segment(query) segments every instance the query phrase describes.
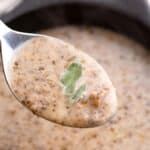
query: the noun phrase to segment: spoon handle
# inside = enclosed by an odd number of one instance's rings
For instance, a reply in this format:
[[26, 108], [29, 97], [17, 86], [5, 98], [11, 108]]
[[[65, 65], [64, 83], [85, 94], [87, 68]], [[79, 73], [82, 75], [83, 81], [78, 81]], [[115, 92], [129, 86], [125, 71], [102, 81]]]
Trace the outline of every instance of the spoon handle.
[[9, 32], [10, 32], [11, 29], [6, 26], [3, 22], [4, 21], [0, 20], [0, 38], [1, 40], [3, 36]]

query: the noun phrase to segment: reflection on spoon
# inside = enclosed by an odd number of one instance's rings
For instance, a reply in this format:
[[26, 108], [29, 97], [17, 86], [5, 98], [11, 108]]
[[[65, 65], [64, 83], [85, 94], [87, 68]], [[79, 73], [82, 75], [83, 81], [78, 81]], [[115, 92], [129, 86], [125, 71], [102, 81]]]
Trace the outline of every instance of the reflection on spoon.
[[[106, 73], [102, 67], [92, 58], [83, 52], [77, 49], [71, 45], [55, 38], [39, 35], [35, 35], [13, 48], [11, 47], [13, 50], [6, 64], [4, 57], [3, 57], [5, 74], [9, 85], [12, 91], [19, 101], [27, 107], [33, 112], [39, 116], [51, 121], [68, 126], [77, 127], [92, 127], [100, 125], [109, 120], [116, 111], [117, 105], [116, 93], [114, 88]], [[2, 42], [2, 54], [6, 55], [3, 48], [3, 39]], [[2, 37], [5, 39], [5, 36]]]

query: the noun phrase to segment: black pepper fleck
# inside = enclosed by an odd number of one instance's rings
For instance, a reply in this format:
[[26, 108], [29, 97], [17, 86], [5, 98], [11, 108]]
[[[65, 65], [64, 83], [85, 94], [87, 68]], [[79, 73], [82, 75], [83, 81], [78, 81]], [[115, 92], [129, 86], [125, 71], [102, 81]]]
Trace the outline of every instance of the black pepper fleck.
[[52, 64], [55, 65], [56, 63], [56, 61], [54, 60], [52, 60]]
[[42, 70], [44, 70], [44, 67], [41, 66], [37, 69], [41, 71]]
[[14, 63], [16, 67], [17, 65], [18, 67], [18, 62], [17, 61]]

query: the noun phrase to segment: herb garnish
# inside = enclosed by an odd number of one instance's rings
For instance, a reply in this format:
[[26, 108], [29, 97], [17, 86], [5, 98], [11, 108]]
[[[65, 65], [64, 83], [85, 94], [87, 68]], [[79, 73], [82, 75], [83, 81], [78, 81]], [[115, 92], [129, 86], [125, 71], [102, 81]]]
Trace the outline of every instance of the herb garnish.
[[65, 87], [65, 91], [67, 95], [69, 95], [74, 91], [76, 82], [80, 77], [82, 73], [82, 66], [78, 63], [72, 63], [68, 68], [67, 70], [62, 77], [61, 81]]
[[86, 85], [84, 84], [80, 86], [77, 90], [75, 90], [77, 81], [78, 81], [82, 74], [82, 71], [83, 69], [80, 63], [74, 62], [72, 63], [71, 63], [64, 74], [62, 75], [61, 82], [63, 84], [65, 92], [66, 95], [69, 96], [69, 100], [68, 98], [69, 103], [74, 103], [79, 101], [84, 92], [86, 88]]
[[78, 102], [83, 94], [84, 90], [85, 92], [86, 86], [85, 84], [84, 84], [80, 86], [75, 92], [70, 99], [69, 102], [72, 103]]

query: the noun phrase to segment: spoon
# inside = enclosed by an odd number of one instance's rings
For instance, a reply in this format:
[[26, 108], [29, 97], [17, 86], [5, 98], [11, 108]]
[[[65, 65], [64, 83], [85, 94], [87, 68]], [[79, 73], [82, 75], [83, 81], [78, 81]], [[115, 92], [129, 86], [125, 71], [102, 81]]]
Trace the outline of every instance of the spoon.
[[[39, 34], [24, 33], [12, 30], [8, 27], [0, 20], [0, 31], [1, 49], [3, 68], [6, 80], [11, 91], [17, 99], [35, 114], [48, 120], [63, 125], [74, 127], [80, 127], [84, 128], [88, 127], [92, 127], [104, 124], [106, 121], [110, 120], [116, 111], [117, 103], [115, 89], [104, 69], [91, 57], [67, 43], [55, 38]], [[21, 80], [19, 83], [16, 79], [20, 77], [24, 72], [24, 76], [21, 76]], [[43, 66], [40, 64], [46, 64]]]

